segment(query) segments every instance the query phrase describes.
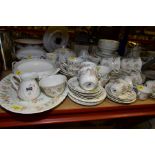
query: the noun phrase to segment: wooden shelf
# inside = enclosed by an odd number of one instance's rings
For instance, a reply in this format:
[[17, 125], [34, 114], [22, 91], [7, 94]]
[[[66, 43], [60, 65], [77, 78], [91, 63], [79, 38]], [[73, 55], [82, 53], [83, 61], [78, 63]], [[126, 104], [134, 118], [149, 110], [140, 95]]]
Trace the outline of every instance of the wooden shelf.
[[[48, 111], [43, 113], [37, 114], [28, 115], [16, 114], [6, 111], [5, 110], [1, 108], [0, 111], [0, 128], [17, 127], [24, 127], [42, 125], [63, 123], [72, 122], [88, 121], [99, 120], [105, 120], [119, 118], [129, 118], [133, 117], [150, 116], [155, 116], [155, 101], [154, 99], [150, 99], [143, 101], [138, 100], [134, 103], [127, 105], [122, 104], [118, 104], [107, 99], [106, 99], [100, 104], [96, 106], [90, 106], [92, 107], [78, 105], [78, 104], [72, 101], [67, 97], [59, 106], [54, 109]], [[8, 74], [10, 72], [5, 72], [4, 76]]]

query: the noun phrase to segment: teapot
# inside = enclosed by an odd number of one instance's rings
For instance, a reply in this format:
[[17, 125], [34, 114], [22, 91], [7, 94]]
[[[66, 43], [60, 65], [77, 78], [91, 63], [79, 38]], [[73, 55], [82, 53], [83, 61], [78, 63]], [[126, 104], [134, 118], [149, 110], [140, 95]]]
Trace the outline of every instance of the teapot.
[[10, 79], [12, 84], [14, 88], [17, 92], [19, 98], [23, 100], [30, 101], [36, 99], [40, 94], [40, 89], [38, 85], [38, 84], [35, 79], [37, 78], [37, 74], [33, 73], [23, 73], [25, 74], [17, 75], [13, 74]]

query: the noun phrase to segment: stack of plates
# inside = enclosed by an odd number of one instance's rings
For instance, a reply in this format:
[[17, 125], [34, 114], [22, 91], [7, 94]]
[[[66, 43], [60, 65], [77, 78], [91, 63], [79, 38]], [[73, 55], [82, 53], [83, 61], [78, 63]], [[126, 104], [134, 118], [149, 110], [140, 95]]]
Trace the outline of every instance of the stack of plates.
[[108, 57], [117, 56], [118, 55], [116, 51], [117, 51], [119, 46], [119, 42], [114, 40], [102, 39], [101, 38], [98, 42], [98, 50], [96, 51], [96, 55], [102, 57]]
[[61, 62], [59, 66], [60, 68], [60, 72], [64, 75], [68, 77], [72, 77], [77, 75], [78, 70], [76, 70], [70, 71], [69, 69], [69, 65], [63, 62], [62, 63]]
[[105, 88], [105, 89], [107, 93], [107, 97], [111, 100], [118, 103], [127, 104], [132, 103], [136, 101], [136, 92], [132, 90], [133, 91], [129, 91], [125, 93], [119, 95], [113, 94], [111, 90], [111, 85], [112, 87], [113, 83], [108, 83]]
[[99, 84], [98, 85], [94, 90], [88, 91], [81, 88], [78, 81], [77, 77], [72, 77], [74, 78], [69, 79], [68, 83], [69, 93], [68, 95], [70, 99], [77, 103], [81, 105], [91, 106], [96, 105], [102, 102], [103, 102], [103, 101], [106, 97], [106, 92], [104, 88]]
[[99, 49], [95, 51], [95, 56], [100, 57], [113, 57], [118, 56], [118, 53], [116, 51], [104, 50]]

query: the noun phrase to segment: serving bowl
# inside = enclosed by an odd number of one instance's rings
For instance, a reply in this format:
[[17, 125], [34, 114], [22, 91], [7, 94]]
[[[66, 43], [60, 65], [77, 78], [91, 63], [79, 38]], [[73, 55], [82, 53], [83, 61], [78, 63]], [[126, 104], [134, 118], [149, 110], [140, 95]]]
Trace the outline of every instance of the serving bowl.
[[40, 79], [47, 76], [55, 74], [59, 71], [59, 68], [56, 68], [56, 66], [48, 60], [44, 59], [41, 59], [36, 58], [32, 59], [25, 59], [18, 62], [13, 62], [12, 67], [13, 73], [17, 75], [20, 75], [26, 73], [30, 73], [34, 74], [34, 73], [38, 74], [38, 78]]

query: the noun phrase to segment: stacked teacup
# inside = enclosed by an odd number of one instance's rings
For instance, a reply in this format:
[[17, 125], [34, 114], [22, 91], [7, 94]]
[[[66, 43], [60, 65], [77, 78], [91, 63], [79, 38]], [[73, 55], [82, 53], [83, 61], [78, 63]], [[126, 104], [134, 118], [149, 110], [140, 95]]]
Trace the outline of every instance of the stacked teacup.
[[96, 51], [96, 55], [102, 57], [110, 57], [118, 55], [117, 54], [116, 50], [117, 51], [119, 47], [119, 41], [104, 39], [100, 39], [98, 42], [98, 51]]
[[72, 56], [69, 57], [68, 58], [68, 59], [60, 64], [60, 69], [62, 74], [66, 75], [67, 77], [71, 77], [76, 76], [81, 66], [81, 63], [85, 60], [80, 57]]
[[137, 91], [137, 95], [140, 100], [145, 100], [149, 98], [147, 97], [155, 98], [155, 80], [149, 80], [147, 81], [146, 81], [144, 85], [137, 85], [136, 89]]
[[131, 77], [132, 80], [134, 85], [137, 86], [135, 85], [139, 85], [143, 83], [145, 79], [144, 75], [141, 73], [142, 63], [142, 61], [140, 57], [132, 58], [134, 57], [130, 58], [132, 57], [128, 58], [122, 58], [121, 63], [121, 71], [125, 72], [127, 74]]
[[129, 103], [134, 103], [132, 102], [136, 101], [136, 93], [133, 89], [133, 85], [131, 80], [130, 78], [126, 76], [127, 77], [117, 79], [117, 80], [110, 81], [105, 87], [107, 93], [107, 97], [111, 100], [118, 103], [128, 104]]
[[96, 68], [96, 64], [91, 62], [84, 62], [82, 63], [81, 64], [81, 68], [78, 73], [78, 76], [72, 77], [74, 78], [69, 79], [68, 83], [69, 91], [69, 95], [70, 99], [77, 103], [81, 104], [82, 105], [96, 105], [100, 103], [104, 100], [106, 96], [106, 92], [104, 88], [101, 85], [98, 79], [97, 71]]

